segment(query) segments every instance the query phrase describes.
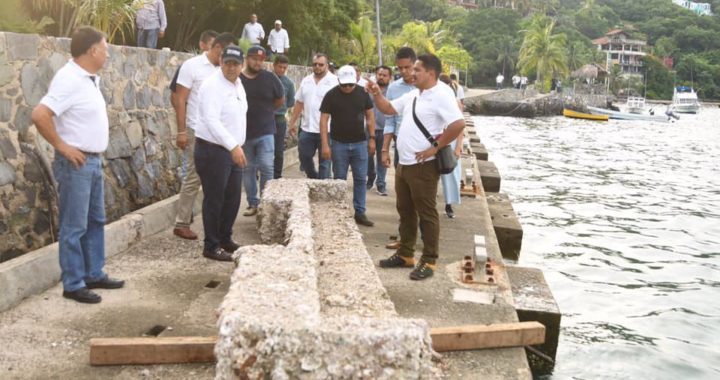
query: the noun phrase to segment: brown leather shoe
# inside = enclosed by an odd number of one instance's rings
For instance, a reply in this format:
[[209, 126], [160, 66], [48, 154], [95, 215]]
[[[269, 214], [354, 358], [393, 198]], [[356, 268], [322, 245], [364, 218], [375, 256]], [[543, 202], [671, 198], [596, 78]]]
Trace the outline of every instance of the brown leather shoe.
[[401, 241], [397, 240], [386, 244], [385, 247], [386, 249], [390, 249], [395, 250], [399, 249], [401, 245]]
[[232, 241], [229, 242], [220, 244], [220, 248], [229, 253], [233, 253], [238, 249], [240, 248], [240, 245]]
[[192, 231], [189, 227], [176, 227], [173, 231], [174, 235], [175, 235], [181, 238], [189, 240], [196, 240], [198, 237], [198, 235]]

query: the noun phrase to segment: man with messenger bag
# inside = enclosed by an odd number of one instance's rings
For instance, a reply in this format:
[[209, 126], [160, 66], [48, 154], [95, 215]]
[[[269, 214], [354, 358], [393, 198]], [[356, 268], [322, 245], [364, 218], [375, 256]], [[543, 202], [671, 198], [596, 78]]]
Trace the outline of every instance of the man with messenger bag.
[[[400, 248], [388, 259], [380, 260], [379, 267], [388, 268], [414, 267], [410, 274], [410, 280], [420, 280], [428, 278], [434, 274], [439, 248], [439, 217], [436, 208], [437, 187], [440, 175], [452, 171], [456, 163], [451, 150], [447, 152], [450, 143], [455, 140], [465, 127], [465, 121], [452, 92], [446, 91], [438, 81], [442, 68], [440, 60], [432, 54], [420, 55], [412, 68], [416, 89], [390, 102], [384, 97], [376, 83], [368, 82], [367, 89], [374, 97], [375, 104], [380, 111], [388, 115], [403, 115], [397, 138], [397, 147], [400, 161], [395, 174], [395, 188], [397, 196], [396, 207], [400, 216]], [[414, 249], [419, 225], [423, 242], [423, 253], [416, 266], [414, 256]], [[383, 166], [390, 167], [389, 155], [383, 151]]]

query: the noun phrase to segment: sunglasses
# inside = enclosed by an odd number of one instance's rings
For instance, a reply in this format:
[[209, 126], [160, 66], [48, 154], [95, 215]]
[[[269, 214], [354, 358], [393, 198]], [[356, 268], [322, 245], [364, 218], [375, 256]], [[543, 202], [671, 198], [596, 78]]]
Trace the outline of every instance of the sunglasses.
[[340, 87], [344, 88], [348, 88], [353, 87], [356, 85], [351, 83], [349, 84], [340, 84]]
[[313, 63], [313, 65], [312, 63], [313, 67], [323, 67], [327, 64], [321, 63]]

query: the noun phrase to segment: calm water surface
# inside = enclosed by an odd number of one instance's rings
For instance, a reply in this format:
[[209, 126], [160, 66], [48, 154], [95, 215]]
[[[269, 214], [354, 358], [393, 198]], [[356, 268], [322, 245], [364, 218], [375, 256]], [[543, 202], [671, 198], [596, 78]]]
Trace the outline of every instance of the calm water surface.
[[524, 229], [523, 246], [519, 265], [542, 268], [563, 314], [561, 337], [554, 379], [720, 379], [720, 109], [704, 108], [699, 115], [682, 115], [680, 122], [668, 124], [628, 121], [592, 122], [561, 118], [525, 119], [490, 117], [476, 117], [479, 134], [502, 176], [502, 190], [510, 195]]

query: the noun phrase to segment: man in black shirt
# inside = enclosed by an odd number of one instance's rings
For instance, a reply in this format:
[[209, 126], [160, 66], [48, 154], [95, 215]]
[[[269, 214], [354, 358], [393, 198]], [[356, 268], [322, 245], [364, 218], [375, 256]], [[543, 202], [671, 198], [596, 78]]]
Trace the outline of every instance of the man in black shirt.
[[266, 51], [261, 46], [251, 46], [247, 52], [246, 63], [240, 77], [248, 99], [247, 124], [247, 137], [243, 148], [247, 161], [247, 165], [243, 173], [243, 181], [249, 206], [243, 214], [245, 216], [252, 216], [256, 214], [260, 199], [258, 195], [257, 174], [260, 173], [260, 192], [264, 189], [266, 182], [274, 177], [274, 137], [276, 130], [274, 113], [276, 109], [284, 104], [284, 89], [282, 83], [275, 74], [263, 69], [263, 63], [266, 57]]
[[[353, 204], [355, 211], [354, 219], [360, 225], [371, 226], [375, 225], [366, 217], [366, 190], [368, 157], [375, 154], [375, 140], [366, 138], [374, 135], [375, 122], [373, 111], [373, 104], [371, 99], [364, 89], [356, 85], [357, 77], [353, 67], [347, 65], [338, 69], [338, 80], [340, 85], [328, 91], [321, 104], [320, 130], [322, 145], [322, 158], [332, 160], [334, 178], [343, 180], [347, 178], [348, 167], [352, 167], [353, 177]], [[328, 137], [328, 123], [331, 119], [330, 137]], [[367, 135], [363, 124], [367, 121]]]

